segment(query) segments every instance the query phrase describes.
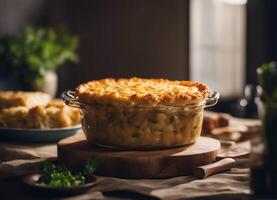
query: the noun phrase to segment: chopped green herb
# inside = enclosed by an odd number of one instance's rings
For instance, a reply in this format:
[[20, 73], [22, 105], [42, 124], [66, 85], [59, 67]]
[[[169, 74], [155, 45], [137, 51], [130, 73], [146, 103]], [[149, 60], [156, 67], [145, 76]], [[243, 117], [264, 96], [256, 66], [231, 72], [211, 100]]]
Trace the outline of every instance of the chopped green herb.
[[89, 160], [85, 163], [82, 173], [80, 172], [74, 175], [64, 164], [61, 164], [57, 165], [49, 161], [44, 162], [41, 166], [41, 170], [43, 174], [39, 179], [36, 184], [44, 185], [57, 188], [66, 188], [83, 185], [85, 182], [85, 175], [93, 174], [94, 173], [96, 169], [96, 165], [95, 161]]

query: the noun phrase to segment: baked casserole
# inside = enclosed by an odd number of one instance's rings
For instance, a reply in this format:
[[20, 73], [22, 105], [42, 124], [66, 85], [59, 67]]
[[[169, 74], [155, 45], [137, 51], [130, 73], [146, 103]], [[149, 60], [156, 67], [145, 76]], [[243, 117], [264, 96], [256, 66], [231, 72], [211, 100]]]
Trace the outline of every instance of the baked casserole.
[[[203, 118], [203, 112], [209, 93], [208, 88], [205, 84], [187, 81], [172, 81], [165, 79], [144, 79], [140, 78], [120, 79], [115, 79], [109, 78], [89, 82], [79, 85], [76, 89], [74, 93], [68, 91], [63, 94], [64, 101], [71, 106], [81, 108], [83, 130], [89, 142], [107, 146], [129, 148], [163, 148], [179, 146], [194, 143], [196, 139], [200, 136]], [[212, 99], [216, 102], [218, 98], [218, 94]]]
[[74, 126], [80, 124], [80, 117], [79, 110], [66, 106], [62, 100], [52, 100], [46, 105], [36, 105], [30, 108], [23, 106], [19, 106], [2, 109], [0, 111], [0, 127], [13, 128], [39, 129], [61, 128], [62, 127]]
[[40, 92], [28, 92], [16, 91], [18, 92], [10, 91], [0, 91], [0, 109], [13, 107], [22, 106], [30, 108], [36, 105], [45, 105], [51, 100], [51, 96], [48, 94]]

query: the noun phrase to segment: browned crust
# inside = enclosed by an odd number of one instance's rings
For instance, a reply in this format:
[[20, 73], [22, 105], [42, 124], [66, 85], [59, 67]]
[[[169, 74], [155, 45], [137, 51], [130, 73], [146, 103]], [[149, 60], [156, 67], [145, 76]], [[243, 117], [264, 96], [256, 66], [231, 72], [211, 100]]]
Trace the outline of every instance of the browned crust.
[[13, 107], [2, 109], [0, 109], [0, 127], [19, 128], [45, 129], [65, 127], [72, 126], [80, 124], [80, 114], [78, 109], [68, 107], [64, 104], [62, 100], [54, 100], [49, 102], [49, 104], [42, 106], [40, 105], [29, 108], [24, 106]]
[[51, 100], [51, 96], [45, 93], [39, 92], [32, 92], [12, 91], [0, 91], [0, 109], [13, 107], [18, 106], [32, 107], [34, 106], [41, 105], [45, 105]]
[[127, 106], [161, 106], [165, 105], [176, 106], [199, 102], [208, 97], [208, 88], [205, 84], [196, 82], [186, 81], [173, 81], [165, 79], [146, 79], [133, 77], [129, 79], [125, 78], [116, 79], [110, 78], [90, 81], [79, 85], [76, 89], [76, 95], [80, 103], [91, 105], [104, 105]]

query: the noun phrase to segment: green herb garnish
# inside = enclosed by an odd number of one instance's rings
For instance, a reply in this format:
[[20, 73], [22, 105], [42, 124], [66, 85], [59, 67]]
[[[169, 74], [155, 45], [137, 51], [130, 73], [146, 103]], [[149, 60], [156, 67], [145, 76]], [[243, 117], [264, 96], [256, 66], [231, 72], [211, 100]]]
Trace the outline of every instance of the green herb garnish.
[[96, 164], [93, 160], [89, 160], [85, 163], [83, 171], [76, 174], [72, 174], [72, 173], [65, 165], [61, 164], [58, 165], [53, 163], [49, 161], [44, 162], [41, 166], [41, 170], [43, 174], [39, 179], [36, 184], [52, 187], [59, 188], [69, 188], [71, 187], [83, 185], [85, 182], [85, 176], [94, 173], [96, 169]]

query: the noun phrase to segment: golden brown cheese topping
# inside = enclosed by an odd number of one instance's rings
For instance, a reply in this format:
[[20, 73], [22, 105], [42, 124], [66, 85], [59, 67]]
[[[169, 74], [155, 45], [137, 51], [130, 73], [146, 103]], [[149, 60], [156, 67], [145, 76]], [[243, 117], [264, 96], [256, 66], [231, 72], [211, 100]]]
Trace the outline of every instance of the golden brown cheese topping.
[[45, 93], [39, 92], [25, 92], [19, 91], [15, 92], [11, 91], [0, 91], [0, 109], [13, 107], [18, 106], [24, 106], [29, 108], [38, 105], [45, 105], [51, 100], [51, 96]]
[[91, 105], [99, 105], [132, 106], [160, 106], [167, 105], [176, 106], [194, 103], [198, 103], [207, 97], [208, 93], [208, 87], [204, 84], [195, 82], [185, 81], [172, 81], [165, 79], [144, 79], [140, 78], [120, 79], [114, 79], [110, 78], [108, 79], [104, 79], [93, 81], [88, 82], [80, 85], [76, 88], [76, 94], [79, 101], [84, 104]]
[[65, 105], [62, 100], [52, 100], [46, 105], [42, 106], [40, 105], [30, 108], [23, 106], [12, 107], [3, 109], [0, 109], [0, 127], [15, 128], [43, 129], [58, 128], [64, 127], [73, 126], [80, 124], [80, 118], [79, 109], [71, 108]]

